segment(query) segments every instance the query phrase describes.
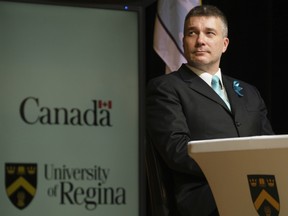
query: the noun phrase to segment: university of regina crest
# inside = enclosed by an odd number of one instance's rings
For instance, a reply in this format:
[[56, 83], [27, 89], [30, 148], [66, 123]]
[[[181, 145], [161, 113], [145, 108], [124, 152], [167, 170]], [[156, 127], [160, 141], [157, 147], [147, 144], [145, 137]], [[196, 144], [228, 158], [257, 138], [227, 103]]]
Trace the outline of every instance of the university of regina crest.
[[16, 207], [19, 209], [23, 209], [27, 207], [33, 199], [36, 193], [37, 181], [37, 164], [31, 163], [6, 163], [5, 166], [5, 179], [6, 193], [10, 200], [14, 205]]
[[279, 215], [280, 207], [280, 202], [277, 188], [275, 176], [273, 175], [247, 175], [248, 180], [249, 184], [250, 192], [254, 206], [259, 215], [260, 216], [277, 216]]

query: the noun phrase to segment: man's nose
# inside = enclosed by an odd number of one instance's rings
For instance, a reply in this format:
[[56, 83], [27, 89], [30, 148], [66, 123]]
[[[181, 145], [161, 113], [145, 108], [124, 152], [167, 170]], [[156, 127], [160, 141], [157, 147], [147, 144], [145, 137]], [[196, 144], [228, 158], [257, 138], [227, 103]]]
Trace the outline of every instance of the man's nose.
[[203, 33], [199, 33], [197, 37], [197, 44], [201, 44], [201, 45], [205, 43], [205, 38]]

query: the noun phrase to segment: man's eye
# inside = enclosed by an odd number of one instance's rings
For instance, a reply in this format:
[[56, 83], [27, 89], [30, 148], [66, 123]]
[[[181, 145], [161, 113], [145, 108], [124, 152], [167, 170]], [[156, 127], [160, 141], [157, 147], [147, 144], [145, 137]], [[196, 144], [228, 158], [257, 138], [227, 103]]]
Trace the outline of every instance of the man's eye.
[[188, 35], [194, 35], [196, 33], [194, 31], [190, 31], [189, 30]]
[[207, 32], [208, 35], [215, 35], [215, 32], [214, 32], [210, 31], [212, 32]]

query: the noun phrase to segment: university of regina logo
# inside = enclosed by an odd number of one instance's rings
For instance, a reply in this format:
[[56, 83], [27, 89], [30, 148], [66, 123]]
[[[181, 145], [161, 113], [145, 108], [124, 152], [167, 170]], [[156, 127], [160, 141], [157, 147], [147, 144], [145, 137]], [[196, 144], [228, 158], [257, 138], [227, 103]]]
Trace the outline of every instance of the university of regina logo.
[[19, 209], [23, 209], [27, 207], [33, 199], [36, 193], [37, 181], [37, 164], [33, 163], [6, 163], [5, 166], [5, 179], [6, 193], [10, 200], [14, 205], [16, 207]]
[[277, 188], [275, 176], [273, 175], [247, 175], [248, 180], [250, 189], [250, 192], [254, 206], [259, 215], [260, 216], [277, 216], [279, 215], [280, 207], [280, 202]]

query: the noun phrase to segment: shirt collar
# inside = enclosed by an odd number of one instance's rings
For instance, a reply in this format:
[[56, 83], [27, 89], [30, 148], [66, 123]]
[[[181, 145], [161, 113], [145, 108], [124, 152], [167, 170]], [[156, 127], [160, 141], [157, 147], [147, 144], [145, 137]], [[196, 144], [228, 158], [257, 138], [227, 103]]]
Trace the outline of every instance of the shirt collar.
[[[187, 64], [185, 65], [189, 68], [197, 75], [202, 79], [210, 86], [211, 86], [212, 77], [212, 76], [214, 76], [209, 73], [196, 68], [191, 66]], [[219, 77], [221, 85], [223, 88], [222, 79], [222, 75], [220, 67], [217, 72], [213, 75], [217, 75]]]

